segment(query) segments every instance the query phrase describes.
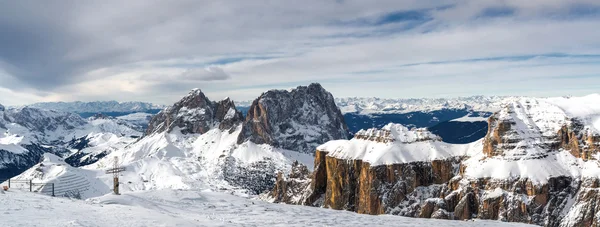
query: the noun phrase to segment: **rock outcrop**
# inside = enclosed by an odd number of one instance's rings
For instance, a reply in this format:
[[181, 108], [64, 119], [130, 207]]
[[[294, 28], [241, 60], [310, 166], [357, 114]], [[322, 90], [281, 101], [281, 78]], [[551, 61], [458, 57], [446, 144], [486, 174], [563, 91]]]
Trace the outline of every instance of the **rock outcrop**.
[[238, 139], [238, 144], [248, 141], [258, 144], [266, 144], [285, 149], [308, 153], [313, 153], [317, 146], [331, 140], [346, 139], [349, 133], [342, 114], [336, 105], [333, 96], [319, 84], [314, 83], [307, 86], [300, 86], [290, 91], [284, 90], [272, 90], [264, 93], [251, 104], [241, 133]]
[[146, 131], [146, 135], [163, 132], [171, 132], [175, 129], [179, 130], [182, 134], [202, 134], [207, 132], [214, 127], [218, 127], [223, 130], [232, 128], [243, 121], [243, 116], [241, 112], [236, 109], [234, 103], [228, 98], [219, 102], [213, 102], [208, 99], [200, 89], [194, 89], [186, 96], [172, 106], [165, 109], [160, 112], [152, 118]]
[[[413, 217], [465, 220], [474, 218], [526, 223], [547, 226], [600, 226], [600, 163], [598, 159], [599, 135], [597, 126], [589, 122], [597, 120], [600, 114], [587, 110], [593, 115], [581, 116], [565, 110], [578, 110], [565, 103], [579, 100], [525, 99], [506, 104], [501, 111], [489, 117], [487, 137], [471, 145], [468, 152], [456, 152], [458, 145], [440, 145], [438, 140], [428, 137], [426, 132], [387, 129], [362, 131], [349, 141], [334, 141], [319, 147], [315, 157], [315, 168], [311, 176], [311, 184], [298, 194], [303, 198], [292, 203], [347, 210], [368, 214], [394, 214]], [[284, 179], [277, 184], [285, 184]], [[439, 153], [452, 154], [444, 156]]]

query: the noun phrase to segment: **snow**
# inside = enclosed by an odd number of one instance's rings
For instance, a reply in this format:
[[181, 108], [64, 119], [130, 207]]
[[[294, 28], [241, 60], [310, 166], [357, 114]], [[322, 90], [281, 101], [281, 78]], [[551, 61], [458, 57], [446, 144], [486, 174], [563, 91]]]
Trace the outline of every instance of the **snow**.
[[233, 119], [231, 118], [235, 117], [236, 112], [235, 109], [231, 108], [230, 108], [224, 117], [225, 121], [227, 119]]
[[587, 96], [579, 97], [573, 97], [567, 98], [563, 97], [553, 98], [549, 98], [544, 101], [546, 101], [561, 108], [565, 113], [571, 117], [577, 118], [583, 121], [585, 125], [592, 125], [591, 129], [595, 131], [595, 133], [600, 133], [600, 94], [592, 94]]
[[565, 125], [570, 125], [573, 119], [580, 120], [584, 124], [585, 128], [592, 129], [597, 133], [597, 120], [600, 115], [600, 95], [589, 95], [584, 97], [558, 98], [522, 98], [505, 104], [503, 108], [496, 116], [499, 120], [511, 122], [510, 130], [502, 139], [515, 142], [507, 142], [506, 148], [500, 147], [502, 155], [491, 157], [486, 157], [481, 153], [475, 155], [462, 163], [466, 165], [465, 176], [471, 178], [491, 178], [495, 179], [526, 178], [534, 183], [543, 184], [547, 182], [549, 178], [560, 176], [581, 177], [600, 177], [600, 163], [596, 160], [583, 161], [582, 159], [576, 158], [567, 151], [563, 150], [549, 150], [548, 146], [556, 141], [557, 132]]
[[409, 130], [404, 126], [397, 124], [388, 124], [382, 129], [390, 131], [391, 137], [395, 139], [394, 141], [386, 142], [373, 141], [377, 138], [369, 139], [354, 138], [350, 140], [338, 140], [328, 142], [318, 147], [317, 150], [327, 152], [329, 156], [341, 159], [360, 160], [370, 163], [372, 166], [438, 160], [462, 156], [467, 156], [482, 151], [482, 145], [481, 140], [470, 144], [450, 144], [442, 142], [433, 135], [423, 129], [415, 130]]
[[485, 191], [483, 198], [483, 200], [488, 199], [492, 199], [500, 197], [504, 195], [504, 190], [499, 187], [492, 190]]
[[0, 150], [4, 150], [15, 154], [21, 154], [27, 152], [27, 150], [21, 146], [19, 144], [24, 140], [23, 136], [16, 135], [14, 134], [10, 134], [5, 130], [0, 129]]
[[596, 178], [600, 177], [600, 165], [596, 160], [584, 161], [571, 155], [568, 151], [561, 151], [559, 152], [550, 152], [545, 156], [533, 158], [522, 157], [518, 159], [508, 159], [504, 157], [497, 157], [487, 158], [481, 153], [474, 155], [462, 163], [466, 166], [464, 174], [465, 178], [479, 179], [483, 178], [502, 179], [511, 179], [526, 178], [535, 184], [543, 184], [547, 183], [549, 178], [561, 176], [570, 176], [575, 178], [584, 177], [592, 177]]
[[[261, 171], [284, 172], [290, 171], [292, 162], [297, 160], [311, 168], [314, 160], [312, 155], [277, 148], [267, 145], [259, 145], [249, 142], [238, 145], [237, 139], [241, 130], [241, 124], [232, 132], [220, 130], [216, 128], [202, 134], [183, 135], [179, 133], [158, 133], [143, 137], [142, 139], [121, 149], [114, 151], [94, 164], [83, 167], [89, 171], [95, 171], [97, 176], [107, 187], [112, 184], [112, 177], [103, 174], [103, 170], [112, 166], [115, 156], [119, 159], [121, 165], [127, 169], [121, 176], [128, 182], [122, 186], [122, 192], [145, 190], [168, 189], [183, 189], [202, 188], [238, 190], [223, 179], [225, 178], [223, 171], [227, 164], [224, 160], [228, 157], [235, 159], [237, 166], [247, 167], [259, 162], [267, 161], [272, 164], [274, 169]], [[115, 139], [110, 137], [98, 138], [98, 144]]]
[[5, 193], [0, 193], [0, 219], [5, 225], [14, 226], [87, 226], [91, 227], [102, 226], [391, 226], [458, 226], [462, 227], [475, 226], [529, 226], [524, 224], [482, 220], [468, 221], [459, 221], [424, 219], [419, 219], [388, 215], [364, 215], [346, 211], [340, 211], [304, 206], [274, 204], [207, 190], [164, 190], [133, 192], [128, 192], [118, 196], [111, 194], [83, 201], [56, 197], [52, 197], [16, 190], [10, 190]]
[[48, 110], [53, 110], [65, 112], [80, 113], [92, 113], [115, 112], [144, 112], [149, 110], [162, 109], [166, 106], [149, 103], [141, 102], [125, 102], [109, 101], [105, 101], [85, 102], [77, 101], [75, 102], [48, 102], [36, 103], [28, 106], [30, 107]]
[[415, 99], [391, 99], [350, 97], [348, 98], [336, 98], [336, 103], [340, 110], [344, 113], [373, 114], [399, 114], [413, 112], [429, 112], [444, 109], [466, 109], [474, 111], [494, 112], [499, 110], [503, 101], [515, 99], [515, 97], [506, 97], [492, 96], [488, 97], [482, 96], [470, 96], [472, 97], [444, 98], [433, 99], [429, 98]]
[[147, 121], [147, 118], [153, 116], [153, 115], [154, 114], [138, 112], [140, 113], [134, 113], [126, 115], [115, 117], [118, 119], [120, 119], [130, 121]]
[[485, 122], [489, 119], [487, 117], [473, 116], [469, 115], [465, 115], [465, 116], [455, 119], [449, 121], [454, 122]]

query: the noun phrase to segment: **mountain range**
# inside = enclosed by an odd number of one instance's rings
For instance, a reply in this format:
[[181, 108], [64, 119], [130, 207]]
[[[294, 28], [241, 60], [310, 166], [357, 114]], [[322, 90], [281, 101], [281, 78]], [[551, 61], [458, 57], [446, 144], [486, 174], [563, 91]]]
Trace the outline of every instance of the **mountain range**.
[[600, 162], [600, 96], [545, 98], [515, 97], [476, 97], [453, 99], [410, 99], [402, 100], [349, 98], [337, 100], [318, 83], [289, 90], [272, 90], [263, 93], [248, 106], [246, 115], [229, 99], [212, 101], [199, 89], [192, 90], [180, 100], [151, 116], [138, 113], [117, 117], [99, 114], [84, 119], [78, 114], [29, 107], [13, 108], [0, 107], [0, 161], [3, 174], [15, 180], [32, 180], [56, 185], [60, 196], [87, 198], [98, 197], [110, 192], [113, 179], [103, 171], [116, 163], [125, 168], [120, 186], [123, 192], [171, 189], [207, 188], [245, 196], [252, 196], [272, 202], [321, 207], [367, 214], [391, 214], [411, 217], [461, 220], [486, 219], [551, 226], [587, 226], [600, 225]]

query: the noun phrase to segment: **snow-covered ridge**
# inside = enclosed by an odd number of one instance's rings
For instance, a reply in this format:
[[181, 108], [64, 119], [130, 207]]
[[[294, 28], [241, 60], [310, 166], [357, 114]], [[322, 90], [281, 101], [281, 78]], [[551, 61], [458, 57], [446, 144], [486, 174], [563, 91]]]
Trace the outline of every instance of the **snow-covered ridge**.
[[[328, 142], [318, 147], [317, 150], [328, 153], [328, 156], [334, 157], [339, 159], [360, 160], [370, 163], [371, 166], [438, 160], [461, 156], [467, 156], [481, 151], [482, 147], [481, 141], [469, 144], [450, 144], [442, 142], [438, 137], [423, 129], [415, 129], [411, 130], [399, 124], [389, 124], [380, 130], [372, 129], [360, 132], [351, 140], [338, 140]], [[388, 138], [387, 140], [377, 138]]]
[[[486, 139], [490, 141], [499, 139], [503, 141], [493, 147], [493, 153], [487, 154], [480, 153], [465, 161], [465, 176], [472, 178], [491, 178], [496, 179], [519, 178], [526, 178], [535, 183], [545, 183], [550, 177], [565, 176], [576, 178], [583, 177], [600, 177], [600, 153], [596, 151], [587, 151], [592, 157], [581, 158], [573, 155], [573, 151], [560, 146], [560, 141], [565, 139], [560, 137], [559, 131], [564, 128], [568, 128], [574, 132], [589, 136], [600, 136], [597, 122], [600, 117], [600, 95], [595, 94], [581, 97], [533, 98], [522, 98], [505, 104], [502, 109], [491, 117], [493, 135], [487, 134]], [[582, 150], [593, 149], [587, 141], [579, 141], [577, 146]]]
[[505, 101], [515, 99], [515, 97], [495, 96], [470, 96], [472, 97], [444, 98], [424, 98], [402, 99], [365, 98], [360, 97], [336, 98], [336, 102], [342, 112], [347, 113], [372, 114], [379, 113], [399, 114], [413, 112], [427, 112], [445, 109], [465, 109], [475, 111], [490, 112], [494, 112], [500, 109], [500, 105]]
[[[44, 153], [49, 152], [66, 158], [77, 152], [81, 157], [85, 156], [89, 157], [99, 153], [107, 153], [122, 147], [136, 139], [131, 137], [138, 137], [143, 134], [130, 124], [124, 121], [112, 118], [96, 118], [84, 119], [76, 114], [50, 110], [46, 110], [29, 107], [22, 107], [18, 108], [9, 108], [0, 112], [0, 177], [13, 176], [37, 163]], [[104, 138], [101, 142], [97, 141], [89, 143], [78, 143], [77, 141], [95, 140], [93, 138]], [[76, 163], [78, 160], [73, 159]]]
[[73, 102], [45, 102], [35, 103], [27, 106], [31, 107], [49, 110], [53, 110], [65, 112], [80, 113], [90, 113], [113, 112], [144, 112], [150, 110], [162, 109], [166, 106], [161, 105], [143, 102], [128, 102], [106, 101], [84, 102], [78, 101]]
[[382, 142], [384, 143], [391, 142], [411, 143], [420, 141], [431, 140], [440, 140], [442, 139], [430, 132], [424, 128], [416, 128], [410, 129], [400, 124], [395, 124], [391, 123], [380, 129], [372, 128], [364, 130], [361, 130], [355, 134], [355, 138], [360, 139]]

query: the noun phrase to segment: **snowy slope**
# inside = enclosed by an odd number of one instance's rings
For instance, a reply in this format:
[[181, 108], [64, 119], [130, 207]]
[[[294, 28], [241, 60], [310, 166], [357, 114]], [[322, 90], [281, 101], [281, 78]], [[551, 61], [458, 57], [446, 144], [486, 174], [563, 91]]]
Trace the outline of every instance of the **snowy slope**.
[[352, 140], [341, 140], [331, 141], [316, 148], [320, 151], [327, 152], [329, 156], [340, 159], [361, 160], [369, 163], [373, 166], [436, 160], [462, 156], [467, 156], [482, 150], [481, 141], [469, 144], [449, 144], [441, 141], [441, 139], [424, 129], [410, 129], [398, 124], [388, 124], [380, 130], [376, 129], [369, 129], [358, 132]]
[[[189, 189], [201, 187], [232, 189], [236, 189], [238, 185], [232, 184], [238, 179], [228, 179], [232, 177], [242, 177], [248, 174], [238, 168], [245, 168], [255, 171], [257, 175], [274, 175], [278, 172], [288, 170], [294, 160], [300, 160], [307, 164], [312, 163], [312, 156], [276, 148], [268, 145], [259, 145], [249, 142], [237, 145], [237, 139], [242, 127], [238, 126], [233, 132], [223, 131], [217, 128], [211, 130], [204, 134], [197, 134], [185, 135], [178, 133], [169, 133], [163, 132], [147, 136], [123, 149], [112, 153], [94, 164], [85, 168], [91, 170], [103, 169], [111, 166], [116, 156], [127, 169], [123, 176], [129, 182], [124, 186], [125, 190], [174, 189]], [[267, 163], [267, 167], [261, 168], [254, 166], [258, 163]]]
[[173, 190], [164, 190], [127, 193], [120, 196], [109, 195], [84, 201], [56, 198], [25, 192], [11, 190], [5, 193], [0, 193], [0, 206], [3, 210], [0, 214], [0, 219], [5, 225], [14, 226], [87, 226], [91, 227], [100, 226], [391, 226], [513, 226], [528, 226], [523, 224], [516, 224], [477, 220], [473, 222], [418, 219], [387, 215], [374, 216], [357, 214], [352, 212], [328, 210], [311, 207], [273, 204], [206, 190], [183, 191]]
[[[77, 159], [81, 158], [89, 161], [95, 159], [90, 157], [102, 153], [107, 153], [134, 141], [133, 137], [138, 137], [143, 134], [129, 123], [113, 118], [96, 118], [84, 119], [75, 114], [27, 107], [21, 108], [11, 108], [0, 111], [0, 171], [0, 179], [14, 176], [36, 164], [44, 153], [49, 152], [65, 158], [73, 154], [78, 153]], [[70, 163], [76, 163], [80, 161], [72, 158]], [[87, 141], [81, 144], [77, 141]], [[89, 140], [96, 140], [89, 144]]]
[[510, 130], [502, 137], [506, 142], [495, 149], [502, 154], [492, 157], [487, 157], [481, 152], [463, 163], [467, 166], [465, 170], [465, 176], [472, 178], [485, 178], [490, 177], [494, 179], [527, 178], [536, 183], [545, 184], [550, 177], [565, 176], [576, 178], [585, 177], [600, 178], [600, 164], [597, 153], [595, 159], [585, 161], [572, 155], [569, 151], [561, 149], [551, 149], [558, 140], [558, 131], [564, 126], [571, 125], [575, 120], [583, 125], [583, 131], [589, 135], [598, 135], [600, 131], [596, 124], [600, 116], [600, 95], [595, 94], [582, 97], [536, 98], [522, 98], [505, 104], [501, 111], [493, 116], [498, 122], [510, 122]]

